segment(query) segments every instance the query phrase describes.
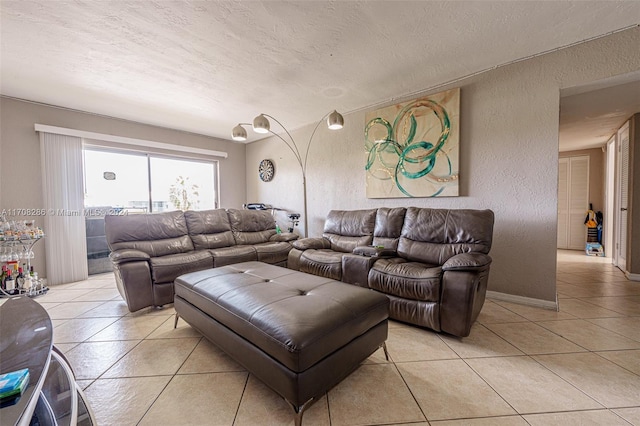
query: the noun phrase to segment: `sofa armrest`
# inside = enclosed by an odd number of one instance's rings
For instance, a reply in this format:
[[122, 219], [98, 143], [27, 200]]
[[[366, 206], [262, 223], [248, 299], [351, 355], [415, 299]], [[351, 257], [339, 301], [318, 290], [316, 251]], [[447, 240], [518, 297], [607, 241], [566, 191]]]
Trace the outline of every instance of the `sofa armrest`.
[[443, 272], [441, 287], [440, 312], [440, 330], [459, 337], [465, 337], [469, 335], [472, 326], [484, 304], [487, 289], [490, 264], [482, 266], [468, 266], [464, 269], [450, 269]]
[[300, 250], [315, 249], [327, 249], [331, 248], [331, 244], [329, 240], [324, 238], [303, 238], [293, 242], [293, 247]]
[[130, 249], [124, 249], [111, 252], [109, 256], [111, 261], [115, 264], [120, 264], [128, 262], [137, 261], [147, 261], [151, 258], [148, 254], [140, 250]]
[[358, 246], [353, 250], [353, 254], [369, 257], [381, 258], [388, 257], [396, 257], [397, 253], [395, 250], [381, 246]]
[[116, 263], [112, 264], [118, 290], [125, 301], [130, 312], [134, 312], [149, 306], [153, 306], [154, 302], [150, 265], [148, 261], [127, 261], [129, 262]]
[[286, 233], [281, 233], [272, 235], [269, 240], [272, 242], [288, 242], [296, 240], [299, 238], [298, 234], [288, 232]]
[[478, 253], [464, 253], [455, 255], [448, 259], [442, 266], [442, 271], [459, 271], [472, 270], [486, 267], [491, 264], [492, 258], [486, 254]]
[[341, 281], [347, 283], [357, 285], [361, 287], [368, 288], [368, 274], [371, 268], [378, 258], [374, 256], [367, 256], [356, 254], [348, 254], [350, 253], [342, 255], [342, 276]]

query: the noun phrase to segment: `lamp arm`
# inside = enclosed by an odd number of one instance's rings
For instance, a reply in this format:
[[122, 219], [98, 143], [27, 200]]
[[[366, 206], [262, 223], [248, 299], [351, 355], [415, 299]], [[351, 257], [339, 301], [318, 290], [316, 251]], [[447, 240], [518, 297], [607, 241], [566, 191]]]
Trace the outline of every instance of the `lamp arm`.
[[270, 130], [269, 131], [272, 135], [277, 137], [285, 143], [288, 148], [292, 151], [301, 168], [303, 173], [303, 178], [304, 176], [304, 170], [299, 152], [297, 150], [297, 146], [294, 145], [296, 149], [293, 148], [290, 143], [283, 138], [278, 134]]
[[[262, 113], [261, 116], [270, 118], [280, 126], [288, 136], [289, 142], [280, 135], [270, 130], [268, 120], [266, 123], [262, 122], [260, 126], [261, 130], [266, 130], [274, 136], [278, 137], [293, 153], [301, 168], [302, 175], [304, 210], [304, 229], [305, 237], [308, 237], [308, 212], [306, 174], [306, 169], [310, 147], [313, 139], [321, 123], [328, 117], [335, 113], [336, 124], [339, 124], [338, 128], [342, 128], [343, 119], [341, 115], [335, 111], [325, 114], [318, 122], [312, 132], [307, 145], [303, 162], [299, 148], [291, 134], [283, 124], [274, 117], [268, 114]], [[246, 133], [243, 135], [238, 132], [238, 136], [244, 140], [246, 139]], [[239, 126], [252, 125], [248, 123], [240, 123]], [[236, 129], [234, 128], [233, 136], [236, 140]], [[255, 119], [261, 118], [260, 116]]]
[[[291, 141], [292, 145], [290, 144], [283, 138], [281, 136], [270, 130], [271, 134], [278, 136], [292, 151], [296, 157], [302, 169], [303, 166], [302, 159], [299, 150], [296, 143], [294, 139], [285, 126], [278, 120], [274, 117], [265, 113], [261, 114], [275, 121], [285, 132], [288, 136]], [[304, 173], [304, 167], [303, 170]]]
[[318, 121], [310, 137], [307, 145], [305, 155], [304, 162], [305, 163], [301, 164], [302, 168], [306, 171], [306, 168], [308, 156], [312, 140], [317, 130], [320, 125], [327, 117], [330, 113], [327, 113]]

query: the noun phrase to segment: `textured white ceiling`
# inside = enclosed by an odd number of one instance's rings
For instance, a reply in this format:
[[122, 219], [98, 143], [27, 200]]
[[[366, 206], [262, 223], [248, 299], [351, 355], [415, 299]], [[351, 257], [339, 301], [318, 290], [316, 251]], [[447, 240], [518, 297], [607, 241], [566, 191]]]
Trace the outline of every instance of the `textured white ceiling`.
[[564, 90], [560, 103], [560, 122], [559, 143], [561, 151], [569, 151], [604, 146], [610, 138], [624, 123], [632, 114], [640, 112], [640, 71], [629, 75], [618, 78], [603, 87], [584, 87], [577, 93], [564, 96]]
[[640, 22], [640, 2], [636, 1], [508, 1], [213, 1], [103, 1], [1, 0], [0, 5], [0, 94], [228, 139], [233, 125], [248, 121], [261, 112], [272, 114], [291, 130], [317, 120], [334, 108], [346, 113], [386, 102], [486, 69], [622, 29]]

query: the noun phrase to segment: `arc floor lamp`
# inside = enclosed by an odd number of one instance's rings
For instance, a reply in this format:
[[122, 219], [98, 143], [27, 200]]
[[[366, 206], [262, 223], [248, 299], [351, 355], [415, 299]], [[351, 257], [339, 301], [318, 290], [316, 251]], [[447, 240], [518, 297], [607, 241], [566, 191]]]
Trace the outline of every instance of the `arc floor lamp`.
[[[294, 155], [301, 169], [302, 175], [304, 208], [304, 233], [306, 238], [308, 234], [307, 188], [306, 183], [306, 172], [309, 149], [314, 136], [320, 125], [325, 119], [329, 129], [334, 130], [342, 129], [344, 124], [344, 117], [335, 110], [324, 115], [317, 123], [309, 139], [303, 158], [296, 142], [284, 125], [274, 117], [268, 114], [262, 113], [253, 119], [253, 123], [240, 123], [232, 129], [232, 139], [235, 141], [245, 141], [247, 138], [247, 132], [243, 126], [251, 126], [255, 132], [263, 134], [270, 133], [284, 142]], [[269, 119], [273, 120], [283, 129], [289, 140], [285, 139], [279, 134], [272, 131], [270, 124]]]

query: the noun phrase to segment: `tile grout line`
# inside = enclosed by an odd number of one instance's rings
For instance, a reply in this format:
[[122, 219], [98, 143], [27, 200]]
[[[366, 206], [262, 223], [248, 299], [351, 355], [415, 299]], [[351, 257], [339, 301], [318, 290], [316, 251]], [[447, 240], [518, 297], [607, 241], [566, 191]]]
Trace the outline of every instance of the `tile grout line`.
[[[181, 364], [172, 375], [169, 376], [171, 377], [168, 381], [158, 394], [149, 405], [141, 417], [135, 425], [139, 425], [155, 404], [164, 392], [169, 386], [173, 381], [178, 374], [177, 374], [180, 369], [195, 350], [196, 346], [197, 347], [203, 338], [201, 337], [189, 354]], [[134, 376], [134, 378], [139, 377], [159, 377], [157, 376]], [[164, 322], [162, 324], [152, 331], [149, 335], [153, 333], [157, 328], [161, 326]], [[141, 340], [139, 344], [146, 339], [146, 337]]]
[[242, 405], [242, 402], [244, 398], [248, 385], [251, 374], [247, 370], [245, 381], [241, 395], [236, 408], [233, 420], [231, 424], [231, 426], [235, 425], [238, 418], [239, 412]]
[[415, 403], [419, 409], [425, 420], [428, 424], [432, 423], [429, 420], [429, 419], [424, 410], [418, 401], [417, 398], [409, 385], [406, 380], [395, 361], [393, 361], [393, 357], [389, 353], [390, 361], [390, 362], [394, 367], [396, 371], [402, 380], [413, 399]]

